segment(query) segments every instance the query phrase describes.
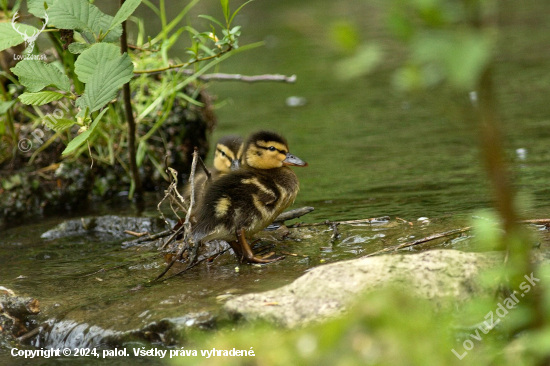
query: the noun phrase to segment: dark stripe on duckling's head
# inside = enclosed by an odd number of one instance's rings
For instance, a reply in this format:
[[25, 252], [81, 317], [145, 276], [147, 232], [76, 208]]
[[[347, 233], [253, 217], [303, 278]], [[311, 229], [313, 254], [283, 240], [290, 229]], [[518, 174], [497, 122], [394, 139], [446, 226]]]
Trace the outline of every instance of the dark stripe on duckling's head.
[[214, 159], [214, 166], [219, 172], [226, 173], [239, 168], [239, 163], [243, 149], [243, 140], [240, 136], [234, 135], [223, 136], [217, 143]]
[[285, 138], [278, 134], [270, 131], [260, 131], [250, 136], [246, 144], [244, 156], [246, 164], [254, 168], [263, 169], [270, 169], [277, 168], [287, 165], [307, 166], [304, 161], [302, 165], [296, 164], [287, 164], [286, 160], [289, 154], [288, 144]]

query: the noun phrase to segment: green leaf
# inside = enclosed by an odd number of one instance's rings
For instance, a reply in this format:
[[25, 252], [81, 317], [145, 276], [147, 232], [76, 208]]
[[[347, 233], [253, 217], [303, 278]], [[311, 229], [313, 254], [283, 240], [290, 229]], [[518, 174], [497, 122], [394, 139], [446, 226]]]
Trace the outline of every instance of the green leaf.
[[140, 4], [142, 0], [126, 0], [120, 8], [115, 16], [112, 21], [109, 30], [111, 30], [118, 25], [122, 24], [135, 10]]
[[[20, 34], [13, 28], [11, 23], [0, 23], [0, 51], [4, 50], [11, 47], [15, 46], [24, 42], [24, 37]], [[24, 33], [26, 32], [29, 36], [33, 34], [33, 32], [38, 32], [39, 30], [32, 26], [25, 24], [20, 23], [16, 23], [15, 26], [20, 32]]]
[[197, 16], [211, 21], [223, 28], [225, 28], [225, 26], [217, 20], [214, 18], [210, 16], [206, 15], [201, 15]]
[[104, 64], [99, 68], [89, 77], [89, 81], [86, 85], [84, 94], [77, 100], [76, 105], [81, 108], [89, 107], [90, 113], [101, 108], [115, 98], [118, 91], [123, 85], [131, 80], [133, 76], [133, 64], [130, 58], [127, 54], [123, 54], [116, 59], [111, 60]]
[[336, 67], [337, 67], [336, 71], [339, 78], [346, 80], [353, 79], [371, 72], [376, 67], [380, 61], [382, 52], [379, 46], [375, 42], [362, 46], [354, 56], [343, 60], [337, 63]]
[[13, 13], [14, 12], [18, 12], [20, 8], [21, 4], [21, 1], [23, 0], [16, 0], [12, 8]]
[[27, 2], [28, 12], [40, 18], [44, 18], [45, 10], [44, 4], [46, 3], [47, 7], [50, 8], [53, 4], [55, 0], [27, 0]]
[[17, 64], [14, 68], [10, 68], [12, 72], [19, 77], [20, 83], [26, 87], [31, 92], [35, 92], [39, 91], [45, 87], [51, 85], [68, 92], [70, 91], [70, 85], [69, 78], [65, 75], [56, 67], [51, 64], [48, 64], [42, 61], [34, 60], [23, 60]]
[[[110, 27], [113, 19], [114, 18], [101, 12], [96, 6], [89, 3], [85, 0], [58, 0], [48, 9], [48, 13], [50, 20], [50, 24], [62, 29], [72, 29], [82, 33], [85, 39], [90, 43], [94, 42], [101, 32], [105, 34]], [[120, 25], [114, 27], [109, 34], [105, 37], [104, 41], [109, 42], [116, 41], [122, 33], [122, 29]]]
[[0, 101], [0, 114], [6, 114], [9, 109], [16, 101], [17, 100], [13, 100], [11, 101]]
[[119, 48], [112, 44], [108, 43], [101, 43], [97, 44], [94, 44], [80, 55], [75, 63], [75, 72], [81, 82], [88, 83], [91, 75], [96, 71], [98, 67], [102, 67], [107, 62], [121, 57]]
[[223, 13], [226, 21], [226, 24], [229, 24], [230, 13], [229, 4], [229, 0], [220, 0], [220, 2], [222, 6]]
[[147, 142], [142, 140], [142, 141], [139, 142], [138, 147], [136, 154], [136, 163], [138, 167], [141, 167], [146, 154], [148, 149], [148, 146]]
[[[153, 44], [166, 37], [171, 30], [176, 26], [191, 9], [193, 7], [197, 4], [199, 0], [192, 0], [169, 24], [165, 27], [162, 30], [149, 44]], [[153, 5], [148, 2], [144, 1], [144, 3], [157, 13], [160, 18], [160, 13], [158, 9], [153, 8]]]
[[51, 102], [56, 100], [60, 100], [66, 96], [58, 92], [48, 91], [41, 91], [43, 92], [31, 93], [24, 93], [18, 97], [23, 104], [40, 106]]
[[46, 125], [57, 132], [60, 132], [65, 130], [69, 128], [75, 124], [75, 121], [73, 120], [62, 118], [58, 118], [60, 119], [54, 119], [55, 122], [53, 122], [49, 119], [44, 120]]
[[228, 25], [229, 26], [232, 22], [234, 18], [243, 7], [254, 0], [249, 0], [240, 6], [233, 14], [229, 20]]
[[91, 137], [101, 118], [105, 113], [109, 109], [105, 107], [99, 114], [87, 130], [77, 136], [72, 140], [70, 142], [62, 153], [63, 156], [68, 155], [83, 144], [87, 140]]
[[354, 53], [352, 52], [356, 51], [360, 43], [359, 31], [358, 31], [356, 26], [352, 22], [348, 21], [339, 21], [332, 24], [330, 30], [330, 36], [334, 43], [340, 48], [344, 51]]
[[74, 43], [69, 44], [68, 49], [71, 53], [76, 54], [80, 54], [89, 48], [90, 46], [89, 44], [77, 42], [72, 42]]

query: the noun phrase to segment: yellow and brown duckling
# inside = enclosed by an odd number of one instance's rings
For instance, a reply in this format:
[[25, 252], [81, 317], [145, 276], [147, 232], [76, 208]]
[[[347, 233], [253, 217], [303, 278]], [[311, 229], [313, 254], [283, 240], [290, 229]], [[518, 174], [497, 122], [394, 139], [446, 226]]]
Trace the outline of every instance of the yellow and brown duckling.
[[299, 190], [299, 184], [296, 174], [287, 166], [297, 166], [304, 167], [308, 164], [290, 153], [286, 139], [274, 132], [260, 131], [250, 136], [245, 144], [243, 158], [243, 167], [227, 174], [209, 184], [197, 208], [196, 215], [196, 223], [192, 231], [194, 245], [189, 264], [192, 265], [197, 255], [198, 247], [203, 243], [215, 239], [227, 241], [241, 261], [256, 263], [268, 263], [282, 258], [260, 258], [255, 256], [246, 238], [264, 229], [280, 214], [293, 203]]
[[[240, 168], [240, 161], [243, 150], [243, 139], [237, 135], [225, 135], [217, 143], [215, 149], [214, 161], [213, 163], [214, 167], [211, 172], [211, 177], [213, 181], [233, 170], [236, 170]], [[204, 191], [209, 182], [208, 183], [208, 178], [204, 171], [197, 167], [195, 178], [195, 199], [197, 200], [202, 197]], [[192, 193], [189, 185], [184, 188], [184, 196], [187, 200]]]

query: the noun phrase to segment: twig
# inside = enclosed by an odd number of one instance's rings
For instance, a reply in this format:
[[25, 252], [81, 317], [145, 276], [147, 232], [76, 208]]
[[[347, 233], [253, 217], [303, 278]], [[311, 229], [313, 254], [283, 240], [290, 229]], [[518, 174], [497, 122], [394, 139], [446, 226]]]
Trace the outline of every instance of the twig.
[[301, 254], [292, 253], [283, 251], [281, 251], [282, 254], [287, 255], [298, 257], [310, 258], [309, 257], [309, 256]]
[[132, 231], [128, 230], [124, 230], [124, 233], [126, 233], [133, 236], [138, 237], [138, 238], [146, 235], [150, 233], [146, 232], [139, 233]]
[[375, 218], [363, 219], [343, 221], [332, 221], [326, 220], [325, 222], [315, 223], [299, 223], [289, 226], [288, 228], [308, 227], [321, 226], [325, 225], [329, 226], [333, 224], [348, 224], [352, 225], [355, 224], [366, 223], [370, 224], [377, 223], [383, 221], [389, 221], [391, 217], [387, 216], [382, 216], [384, 217]]
[[139, 244], [148, 241], [152, 241], [169, 235], [174, 232], [171, 230], [173, 229], [170, 229], [157, 233], [153, 235], [149, 235], [145, 237], [141, 237], [141, 238], [123, 242], [122, 244]]
[[169, 65], [165, 67], [155, 69], [147, 70], [134, 70], [134, 74], [153, 74], [162, 72], [167, 71], [173, 69], [178, 69], [187, 67], [193, 64], [198, 62], [210, 60], [221, 56], [226, 53], [230, 52], [234, 48], [230, 47], [228, 49], [220, 51], [219, 53], [214, 55], [202, 58], [197, 59], [184, 63], [173, 65]]
[[208, 181], [211, 181], [212, 179], [211, 173], [210, 172], [207, 168], [204, 162], [200, 156], [199, 157], [199, 163], [201, 167], [207, 176]]
[[340, 236], [340, 234], [338, 230], [338, 225], [340, 225], [340, 223], [331, 223], [331, 225], [330, 226], [333, 231], [332, 235], [331, 236], [331, 243], [335, 243], [336, 241]]
[[550, 224], [550, 219], [532, 219], [528, 220], [522, 220], [518, 221], [518, 223], [529, 224], [537, 224], [541, 225], [546, 224]]
[[160, 248], [160, 250], [164, 249], [172, 240], [182, 232], [185, 228], [182, 224], [168, 239]]
[[415, 225], [411, 222], [410, 222], [398, 217], [396, 217], [396, 221], [397, 220], [410, 225], [411, 226]]
[[34, 329], [23, 335], [17, 338], [18, 343], [19, 342], [22, 342], [39, 334], [45, 327], [50, 326], [46, 323], [44, 323]]
[[[249, 76], [237, 74], [213, 73], [211, 74], [206, 74], [198, 77], [200, 80], [207, 81], [215, 80], [216, 81], [239, 81], [252, 83], [257, 82], [278, 82], [295, 83], [297, 78], [296, 75], [288, 76], [277, 74], [269, 74]], [[190, 69], [185, 71], [191, 71]]]
[[277, 217], [274, 221], [274, 223], [283, 223], [284, 221], [288, 221], [302, 216], [315, 210], [314, 209], [313, 207], [302, 207], [284, 212]]
[[376, 252], [369, 254], [363, 257], [369, 257], [383, 253], [394, 251], [396, 251], [400, 249], [409, 247], [424, 243], [430, 241], [444, 237], [445, 237], [468, 231], [472, 229], [472, 227], [463, 227], [465, 228], [457, 229], [441, 233], [431, 235], [427, 237], [410, 242], [405, 243], [398, 245], [386, 248]]
[[[258, 82], [276, 82], [295, 83], [297, 79], [296, 75], [289, 76], [277, 74], [272, 74], [256, 75], [250, 76], [238, 74], [214, 73], [210, 74], [204, 74], [197, 77], [198, 80], [205, 81], [238, 81], [251, 83]], [[193, 75], [195, 72], [191, 70], [183, 68], [190, 65], [190, 63], [186, 64], [173, 65], [167, 69], [180, 69], [177, 71], [187, 75]], [[167, 70], [165, 67], [161, 69], [158, 69], [147, 71], [149, 75], [153, 75], [161, 73]], [[146, 72], [146, 71], [134, 71], [135, 77]], [[208, 60], [208, 58], [198, 60], [200, 61]]]
[[193, 268], [199, 264], [213, 257], [214, 257], [214, 259], [231, 249], [232, 248], [227, 248], [211, 256], [204, 257], [204, 258], [198, 261], [193, 264], [191, 264], [184, 269], [176, 273], [171, 276], [164, 279], [163, 281], [165, 281], [177, 276]]
[[[193, 158], [190, 177], [189, 181], [191, 187], [190, 204], [186, 216], [185, 221], [181, 228], [178, 231], [182, 228], [184, 228], [185, 232], [183, 241], [181, 249], [179, 250], [177, 254], [171, 262], [166, 268], [154, 281], [156, 281], [165, 275], [173, 265], [183, 254], [183, 253], [188, 246], [188, 242], [191, 230], [190, 218], [191, 214], [195, 201], [195, 182], [194, 182], [196, 167], [199, 156], [198, 149], [195, 147], [193, 154]], [[198, 242], [194, 244], [198, 247]], [[188, 269], [191, 265], [191, 261], [188, 267]], [[190, 256], [190, 262], [192, 259]]]
[[[81, 278], [89, 277], [98, 273], [103, 273], [112, 270], [120, 268], [137, 263], [139, 263], [151, 259], [149, 258], [153, 256], [147, 256], [144, 258], [142, 258], [138, 260], [111, 267], [107, 268], [108, 269], [102, 268], [96, 271], [80, 277]], [[157, 253], [154, 254], [157, 255]]]

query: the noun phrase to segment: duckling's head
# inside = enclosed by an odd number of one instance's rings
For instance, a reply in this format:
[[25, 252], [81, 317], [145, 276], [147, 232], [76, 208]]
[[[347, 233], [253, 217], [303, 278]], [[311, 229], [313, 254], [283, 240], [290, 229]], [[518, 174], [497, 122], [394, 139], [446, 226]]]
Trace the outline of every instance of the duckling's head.
[[240, 166], [240, 161], [243, 149], [243, 140], [240, 136], [234, 135], [228, 135], [223, 137], [217, 142], [214, 160], [214, 166], [219, 172], [228, 173], [232, 170], [237, 170]]
[[297, 157], [289, 153], [288, 143], [284, 137], [276, 133], [268, 131], [260, 131], [250, 136], [245, 145], [244, 159], [248, 166], [259, 169], [270, 169], [279, 168], [283, 166], [297, 166], [304, 167], [309, 165]]

